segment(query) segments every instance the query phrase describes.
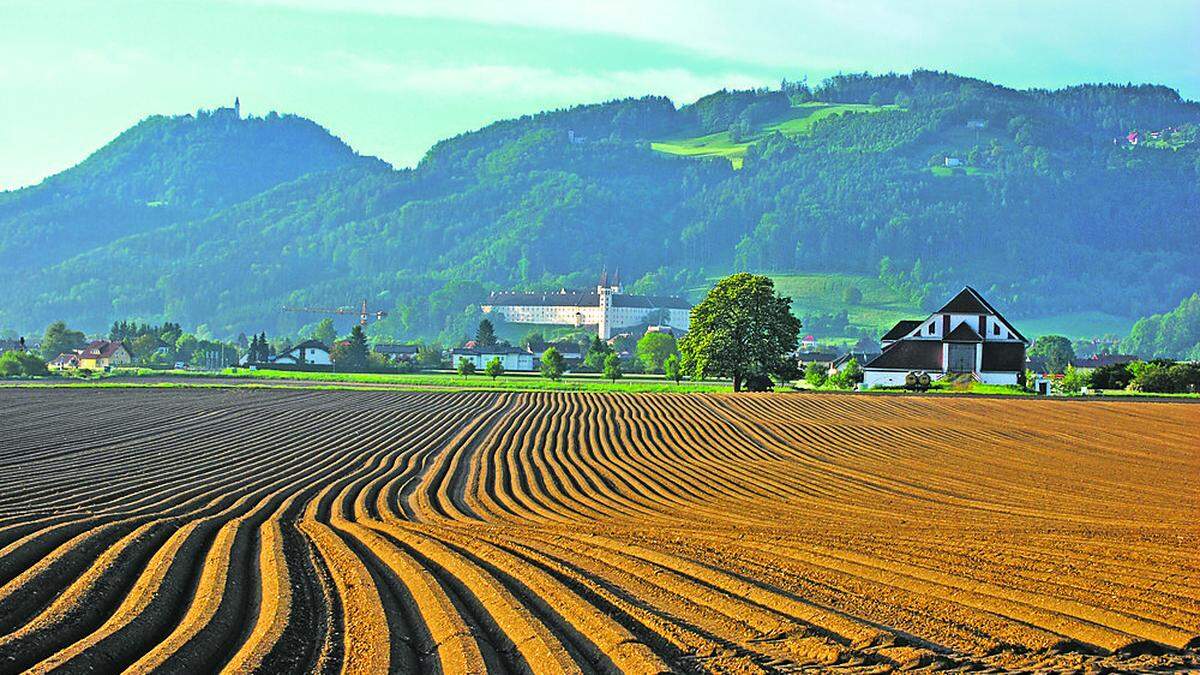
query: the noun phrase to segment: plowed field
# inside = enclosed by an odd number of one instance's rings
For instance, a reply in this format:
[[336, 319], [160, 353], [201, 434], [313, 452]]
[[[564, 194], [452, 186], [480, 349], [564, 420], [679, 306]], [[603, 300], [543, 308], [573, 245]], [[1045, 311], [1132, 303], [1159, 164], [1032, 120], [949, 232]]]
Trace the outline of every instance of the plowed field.
[[829, 395], [665, 395], [212, 389], [8, 390], [0, 390], [0, 672], [163, 672], [747, 672], [926, 669], [1183, 669], [1200, 667], [1200, 404]]

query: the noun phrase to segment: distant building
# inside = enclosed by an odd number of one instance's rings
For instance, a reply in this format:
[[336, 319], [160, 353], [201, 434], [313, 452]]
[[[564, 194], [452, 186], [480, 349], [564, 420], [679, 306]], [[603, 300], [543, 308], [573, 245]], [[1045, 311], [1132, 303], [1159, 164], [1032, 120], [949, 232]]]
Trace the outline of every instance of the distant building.
[[235, 119], [241, 119], [240, 104], [240, 98], [236, 97], [232, 107], [223, 107], [217, 108], [214, 114], [218, 116], [229, 116]]
[[796, 355], [797, 364], [801, 370], [806, 369], [809, 364], [815, 363], [824, 370], [828, 370], [839, 357], [836, 352], [816, 351], [810, 352], [802, 352]]
[[415, 360], [419, 352], [419, 345], [410, 345], [379, 343], [372, 346], [372, 351], [381, 355], [392, 362], [409, 361]]
[[461, 358], [473, 363], [477, 370], [482, 371], [491, 360], [498, 358], [506, 371], [534, 371], [534, 355], [526, 350], [514, 347], [502, 346], [451, 349], [449, 354], [452, 367], [456, 368]]
[[49, 369], [54, 370], [67, 370], [79, 368], [79, 355], [73, 352], [68, 352], [59, 354], [47, 364]]
[[869, 386], [901, 386], [909, 373], [926, 373], [936, 380], [950, 374], [968, 374], [978, 381], [989, 384], [1016, 385], [1025, 368], [1028, 340], [1021, 334], [973, 288], [967, 286], [941, 308], [922, 321], [901, 321], [884, 336], [882, 353], [864, 365], [864, 385]]
[[565, 360], [569, 362], [582, 360], [584, 356], [582, 348], [579, 344], [569, 341], [561, 341], [548, 343], [541, 349], [532, 351], [535, 360], [539, 361], [546, 350], [551, 347], [555, 348]]
[[961, 158], [953, 157], [948, 156], [944, 158], [944, 166], [949, 167], [957, 167], [962, 165]]
[[84, 349], [76, 351], [78, 358], [77, 367], [94, 370], [101, 370], [116, 366], [128, 365], [132, 363], [132, 354], [122, 341], [96, 340], [89, 343]]
[[1084, 369], [1089, 370], [1112, 365], [1117, 365], [1130, 363], [1139, 360], [1137, 356], [1122, 354], [1099, 354], [1086, 358], [1074, 359], [1071, 364], [1077, 369]]
[[802, 351], [811, 351], [817, 348], [818, 344], [815, 336], [810, 334], [805, 336], [799, 341], [799, 346]]
[[1137, 130], [1129, 132], [1126, 138], [1127, 142], [1131, 145], [1138, 145], [1140, 138], [1140, 134]]
[[966, 123], [966, 127], [970, 129], [982, 129], [987, 127], [987, 121], [983, 119], [969, 119]]
[[277, 355], [272, 363], [286, 365], [331, 365], [330, 347], [317, 340], [306, 340]]
[[672, 296], [653, 296], [626, 294], [616, 279], [610, 282], [606, 273], [594, 292], [561, 291], [544, 293], [514, 292], [492, 293], [481, 307], [485, 313], [493, 313], [510, 323], [546, 324], [593, 328], [601, 338], [607, 340], [616, 332], [648, 323], [667, 326], [684, 331], [688, 328], [691, 305], [681, 298]]
[[830, 364], [830, 371], [840, 371], [844, 369], [850, 360], [854, 360], [860, 367], [881, 355], [880, 350], [866, 351], [859, 351], [851, 350], [840, 356]]
[[15, 351], [22, 352], [27, 351], [26, 341], [24, 337], [20, 337], [18, 340], [0, 339], [0, 354], [10, 351]]

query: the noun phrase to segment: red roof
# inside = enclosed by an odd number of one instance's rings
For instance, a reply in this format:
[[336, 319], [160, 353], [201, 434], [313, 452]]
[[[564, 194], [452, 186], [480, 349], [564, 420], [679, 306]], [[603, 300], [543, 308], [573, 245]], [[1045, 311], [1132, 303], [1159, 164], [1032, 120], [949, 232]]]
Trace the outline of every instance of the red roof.
[[116, 351], [124, 346], [122, 341], [95, 340], [89, 343], [80, 353], [81, 357], [94, 359], [97, 358], [111, 358]]

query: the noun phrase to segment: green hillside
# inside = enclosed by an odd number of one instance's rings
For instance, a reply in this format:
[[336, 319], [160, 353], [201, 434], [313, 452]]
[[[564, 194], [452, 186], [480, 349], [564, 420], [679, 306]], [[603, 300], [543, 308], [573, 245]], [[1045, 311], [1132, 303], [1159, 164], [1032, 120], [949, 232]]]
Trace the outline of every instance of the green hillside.
[[864, 104], [846, 104], [815, 102], [807, 102], [793, 107], [779, 118], [753, 128], [754, 132], [735, 141], [729, 130], [696, 136], [688, 136], [651, 142], [651, 149], [662, 153], [689, 157], [723, 157], [729, 160], [734, 169], [740, 169], [748, 148], [775, 132], [794, 137], [811, 133], [815, 123], [823, 119], [846, 113], [870, 113], [899, 107], [893, 105], [883, 106]]
[[[0, 334], [35, 334], [57, 318], [94, 332], [122, 319], [156, 324], [168, 319], [224, 338], [252, 332], [292, 334], [315, 317], [280, 311], [284, 305], [341, 306], [366, 300], [391, 315], [369, 327], [373, 336], [458, 341], [474, 332], [482, 300], [493, 290], [552, 290], [589, 287], [602, 269], [616, 270], [635, 293], [670, 294], [706, 287], [713, 276], [732, 269], [776, 271], [814, 334], [879, 332], [895, 320], [928, 311], [964, 285], [974, 286], [1011, 317], [1146, 316], [1167, 311], [1200, 288], [1200, 210], [1200, 105], [1157, 85], [1084, 85], [1057, 90], [1016, 90], [947, 73], [916, 71], [907, 75], [839, 75], [814, 88], [790, 83], [786, 90], [718, 91], [682, 107], [659, 95], [612, 101], [506, 119], [437, 143], [414, 169], [398, 170], [355, 152], [314, 122], [283, 114], [242, 120], [230, 112], [148, 118], [79, 165], [30, 188], [0, 194]], [[721, 161], [698, 161], [653, 149], [646, 139], [695, 139], [713, 137], [696, 152], [742, 152], [740, 171]], [[962, 157], [970, 176], [943, 178], [929, 170], [948, 152]], [[1170, 144], [1115, 144], [1131, 130], [1168, 130]], [[842, 295], [852, 282], [863, 298], [846, 304]]]

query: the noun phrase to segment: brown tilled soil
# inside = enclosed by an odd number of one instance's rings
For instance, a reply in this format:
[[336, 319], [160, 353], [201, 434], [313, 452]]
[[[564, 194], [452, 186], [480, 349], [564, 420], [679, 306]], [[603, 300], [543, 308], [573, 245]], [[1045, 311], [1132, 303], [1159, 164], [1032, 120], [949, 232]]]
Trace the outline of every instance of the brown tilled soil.
[[1200, 405], [1172, 403], [789, 395], [664, 395], [212, 389], [0, 389], [0, 671], [314, 672], [720, 672], [948, 670], [1083, 672], [1200, 669]]

